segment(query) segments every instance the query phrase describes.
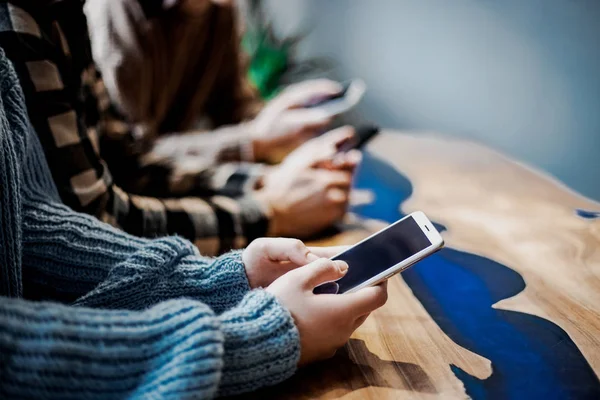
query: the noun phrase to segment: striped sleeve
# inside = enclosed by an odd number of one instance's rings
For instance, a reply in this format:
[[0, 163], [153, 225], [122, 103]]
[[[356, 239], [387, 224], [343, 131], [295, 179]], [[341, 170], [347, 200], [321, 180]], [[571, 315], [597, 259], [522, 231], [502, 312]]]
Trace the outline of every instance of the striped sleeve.
[[[82, 68], [82, 75], [77, 77], [74, 58], [90, 58], [89, 43], [65, 35], [59, 22], [0, 0], [0, 44], [15, 67], [25, 96], [29, 116], [42, 145], [56, 185], [62, 200], [74, 210], [90, 214], [137, 236], [150, 237], [178, 234], [196, 243], [204, 255], [213, 255], [244, 246], [250, 241], [267, 233], [268, 221], [262, 205], [247, 194], [235, 199], [222, 196], [230, 190], [235, 191], [246, 177], [236, 173], [229, 174], [224, 166], [221, 174], [198, 174], [199, 179], [209, 179], [212, 183], [221, 178], [223, 193], [213, 190], [200, 197], [161, 199], [132, 194], [120, 188], [113, 177], [101, 150], [101, 138], [109, 121], [100, 119], [107, 99], [95, 97], [94, 92], [102, 82], [95, 80], [96, 73], [93, 67]], [[151, 171], [168, 182], [170, 169], [158, 168]], [[126, 169], [114, 165], [119, 176], [127, 173]], [[84, 18], [82, 10], [78, 10], [78, 14], [68, 16], [72, 18]], [[75, 57], [71, 56], [75, 49], [82, 52]], [[123, 135], [133, 141], [130, 131]], [[86, 81], [94, 84], [96, 88], [85, 85]], [[162, 186], [155, 181], [153, 187]], [[223, 178], [228, 173], [230, 178]]]

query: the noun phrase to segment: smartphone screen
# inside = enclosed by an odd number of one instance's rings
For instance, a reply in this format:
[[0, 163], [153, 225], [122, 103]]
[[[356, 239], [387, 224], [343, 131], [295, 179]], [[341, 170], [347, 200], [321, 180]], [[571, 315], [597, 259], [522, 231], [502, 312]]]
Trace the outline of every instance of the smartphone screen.
[[333, 258], [335, 260], [342, 260], [347, 262], [349, 266], [348, 271], [344, 277], [337, 281], [339, 288], [338, 293], [343, 293], [353, 288], [425, 249], [432, 244], [413, 217], [408, 217], [369, 239]]

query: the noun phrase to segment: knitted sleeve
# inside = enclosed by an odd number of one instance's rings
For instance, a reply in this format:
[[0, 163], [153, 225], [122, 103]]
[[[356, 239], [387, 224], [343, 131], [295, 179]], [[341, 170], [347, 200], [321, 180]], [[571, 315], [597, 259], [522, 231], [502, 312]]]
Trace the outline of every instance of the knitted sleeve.
[[262, 290], [246, 294], [240, 305], [218, 317], [205, 305], [198, 301], [182, 299], [163, 302], [142, 311], [102, 310], [4, 298], [0, 303], [0, 398], [93, 399], [145, 399], [149, 398], [174, 399], [211, 398], [218, 394], [234, 394], [279, 382], [294, 373], [299, 354], [298, 333], [288, 312], [270, 295]]
[[241, 256], [241, 252], [232, 252], [214, 259], [202, 257], [191, 243], [178, 237], [168, 237], [151, 240], [135, 238], [98, 221], [89, 216], [73, 212], [69, 209], [50, 200], [38, 199], [32, 200], [26, 197], [23, 202], [23, 274], [25, 297], [29, 299], [68, 302], [99, 308], [143, 309], [160, 301], [180, 297], [187, 297], [199, 300], [210, 306], [214, 312], [220, 313], [236, 305], [250, 289]]

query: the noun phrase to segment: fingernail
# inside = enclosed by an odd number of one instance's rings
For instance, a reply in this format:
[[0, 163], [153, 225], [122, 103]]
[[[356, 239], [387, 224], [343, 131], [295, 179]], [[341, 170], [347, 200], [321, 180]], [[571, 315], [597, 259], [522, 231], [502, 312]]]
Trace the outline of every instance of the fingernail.
[[340, 272], [340, 273], [344, 274], [347, 272], [348, 268], [348, 264], [343, 261], [337, 261], [336, 263]]
[[359, 163], [362, 159], [362, 154], [360, 151], [356, 150], [351, 150], [347, 155], [351, 162], [355, 163]]

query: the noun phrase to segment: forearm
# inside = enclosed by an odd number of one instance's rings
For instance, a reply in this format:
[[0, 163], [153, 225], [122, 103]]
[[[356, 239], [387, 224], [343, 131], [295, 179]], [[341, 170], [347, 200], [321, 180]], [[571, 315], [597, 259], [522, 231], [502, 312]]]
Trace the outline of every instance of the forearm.
[[7, 398], [96, 399], [145, 398], [212, 398], [218, 392], [222, 395], [241, 393], [281, 382], [294, 373], [300, 352], [299, 337], [290, 314], [269, 294], [263, 291], [253, 291], [236, 308], [217, 318], [206, 305], [197, 301], [181, 299], [165, 302], [143, 311], [103, 310], [63, 306], [50, 303], [37, 303], [3, 298], [0, 304], [0, 395]]
[[3, 298], [0, 305], [0, 398], [95, 399], [145, 398], [149, 397], [186, 399], [214, 397], [222, 370], [223, 337], [219, 322], [208, 307], [199, 302], [187, 300], [165, 302], [142, 312], [98, 310], [57, 305], [52, 303], [36, 303]]
[[180, 132], [163, 135], [156, 140], [152, 153], [159, 157], [170, 158], [177, 158], [189, 156], [198, 157], [205, 160], [207, 164], [211, 164], [235, 161], [254, 161], [253, 148], [253, 127], [251, 121], [242, 123], [222, 126], [211, 130], [192, 132]]
[[148, 240], [134, 237], [118, 231], [111, 227], [100, 223], [93, 217], [83, 214], [76, 213], [65, 206], [51, 200], [38, 198], [33, 201], [25, 196], [23, 203], [23, 279], [29, 284], [26, 289], [30, 292], [29, 297], [39, 299], [49, 299], [70, 302], [90, 291], [104, 279], [115, 264], [123, 261], [147, 244]]
[[239, 196], [252, 191], [264, 173], [264, 165], [238, 161], [244, 159], [249, 162], [254, 158], [252, 145], [242, 127], [229, 127], [210, 132], [192, 133], [176, 133], [160, 136], [155, 139], [149, 139], [155, 134], [147, 134], [138, 139], [133, 132], [140, 126], [119, 121], [117, 115], [104, 117], [114, 122], [101, 124], [101, 156], [114, 174], [114, 182], [128, 192], [133, 194], [166, 198], [189, 196], [198, 196], [202, 197], [216, 195]]
[[211, 256], [222, 254], [230, 250], [244, 247], [254, 239], [265, 236], [269, 230], [269, 221], [266, 207], [253, 196], [246, 196], [234, 199], [221, 196], [215, 196], [207, 198], [191, 197], [176, 199], [161, 199], [130, 195], [119, 191], [115, 197], [115, 203], [111, 209], [113, 217], [109, 221], [129, 233], [143, 237], [158, 237], [177, 234], [193, 242], [204, 256]]
[[75, 213], [63, 206], [50, 201], [39, 200], [35, 202], [24, 201], [24, 231], [23, 272], [28, 297], [33, 299], [72, 302], [79, 298], [79, 304], [105, 308], [141, 309], [157, 302], [178, 297], [188, 297], [203, 301], [219, 313], [235, 305], [249, 289], [244, 267], [239, 252], [212, 259], [200, 256], [197, 249], [184, 239], [171, 237], [150, 240], [133, 237], [99, 222], [91, 217]]
[[124, 261], [114, 266], [105, 280], [94, 289], [74, 303], [78, 305], [98, 308], [115, 309], [141, 310], [159, 302], [177, 298], [188, 298], [200, 301], [209, 306], [215, 313], [219, 314], [235, 306], [250, 290], [249, 284], [240, 252], [233, 252], [214, 259], [200, 258], [190, 243], [179, 238], [168, 238], [156, 239]]
[[221, 195], [236, 197], [252, 193], [257, 187], [259, 182], [265, 175], [266, 167], [260, 164], [241, 162], [215, 164], [199, 155], [182, 155], [175, 158], [157, 157], [153, 156], [144, 158], [144, 166], [131, 175], [126, 181], [121, 182], [122, 187], [127, 188], [129, 192], [141, 195], [161, 197], [163, 198], [193, 196], [202, 197]]

